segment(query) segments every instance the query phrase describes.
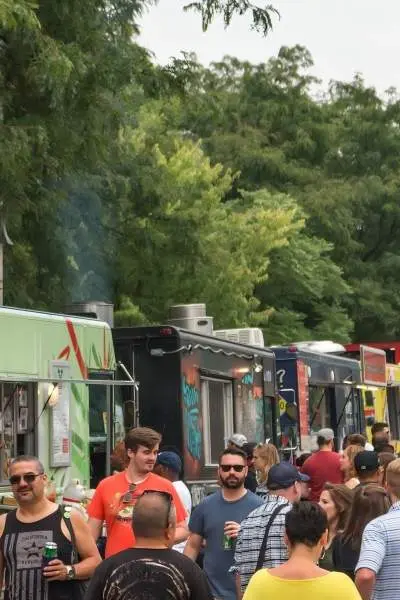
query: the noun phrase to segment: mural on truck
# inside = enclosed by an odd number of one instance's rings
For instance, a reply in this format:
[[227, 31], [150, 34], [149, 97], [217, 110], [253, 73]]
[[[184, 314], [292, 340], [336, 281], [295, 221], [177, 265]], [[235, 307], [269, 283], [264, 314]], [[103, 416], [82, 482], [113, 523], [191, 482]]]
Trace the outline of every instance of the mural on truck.
[[285, 363], [286, 368], [282, 368], [277, 371], [277, 376], [279, 395], [279, 417], [281, 433], [281, 447], [296, 447], [299, 443], [299, 433], [303, 436], [308, 435], [309, 423], [309, 403], [308, 380], [308, 372], [307, 365], [300, 360]]
[[185, 474], [188, 479], [195, 479], [200, 477], [200, 469], [203, 450], [202, 445], [203, 436], [202, 431], [201, 398], [200, 393], [200, 380], [197, 367], [188, 360], [183, 364], [182, 383], [182, 395], [183, 425], [185, 442], [184, 449], [184, 458]]
[[[262, 378], [262, 373], [255, 373], [253, 369], [249, 370], [248, 366], [234, 368], [231, 375], [234, 377], [235, 401], [236, 429], [241, 432], [245, 433], [246, 437], [251, 441], [260, 442], [264, 441], [265, 426], [264, 421], [264, 408]], [[245, 373], [241, 372], [246, 369]]]

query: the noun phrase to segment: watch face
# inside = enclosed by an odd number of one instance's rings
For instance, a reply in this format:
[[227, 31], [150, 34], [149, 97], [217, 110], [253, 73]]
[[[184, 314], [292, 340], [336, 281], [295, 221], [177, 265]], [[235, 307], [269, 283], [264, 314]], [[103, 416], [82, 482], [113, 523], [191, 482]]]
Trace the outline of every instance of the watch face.
[[72, 567], [69, 567], [67, 576], [69, 580], [70, 579], [74, 579], [75, 575], [75, 571], [74, 567], [70, 566]]

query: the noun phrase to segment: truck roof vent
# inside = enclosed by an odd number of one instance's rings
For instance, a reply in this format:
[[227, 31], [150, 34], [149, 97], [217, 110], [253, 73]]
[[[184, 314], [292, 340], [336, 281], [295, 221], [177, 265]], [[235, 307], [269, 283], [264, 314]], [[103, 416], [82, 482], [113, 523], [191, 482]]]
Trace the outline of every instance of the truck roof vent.
[[111, 328], [113, 327], [114, 306], [112, 303], [101, 301], [89, 301], [87, 302], [75, 302], [65, 306], [65, 314], [73, 316], [79, 316], [96, 319], [108, 323]]
[[213, 317], [207, 316], [206, 313], [206, 304], [181, 304], [179, 305], [170, 306], [169, 313], [168, 324], [177, 327], [190, 330], [205, 335], [213, 335]]
[[329, 340], [321, 340], [317, 341], [312, 341], [294, 342], [293, 346], [300, 350], [309, 350], [314, 352], [325, 353], [325, 354], [332, 353], [343, 353], [346, 351], [343, 345]]
[[244, 328], [240, 329], [236, 329], [214, 330], [214, 336], [225, 340], [260, 347], [264, 347], [264, 338], [262, 330], [258, 328]]

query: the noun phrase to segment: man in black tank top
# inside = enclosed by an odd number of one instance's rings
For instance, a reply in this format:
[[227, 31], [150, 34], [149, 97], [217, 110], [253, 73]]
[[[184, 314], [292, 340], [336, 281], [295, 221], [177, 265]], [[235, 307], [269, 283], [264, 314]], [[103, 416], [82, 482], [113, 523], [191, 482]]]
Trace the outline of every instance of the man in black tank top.
[[[5, 600], [78, 600], [82, 590], [81, 582], [90, 578], [96, 567], [101, 561], [96, 545], [82, 516], [76, 511], [66, 511], [46, 498], [45, 489], [47, 478], [42, 465], [36, 457], [28, 456], [20, 456], [12, 461], [10, 467], [10, 483], [19, 508], [0, 517], [0, 577], [5, 579]], [[43, 548], [47, 542], [56, 542], [58, 549], [58, 558], [54, 560], [42, 571], [42, 560]]]
[[132, 525], [135, 537], [135, 547], [117, 553], [105, 560], [96, 570], [89, 587], [85, 600], [213, 600], [204, 572], [189, 558], [171, 548], [175, 539], [176, 517], [171, 495], [164, 491], [146, 490], [137, 500], [132, 516]]

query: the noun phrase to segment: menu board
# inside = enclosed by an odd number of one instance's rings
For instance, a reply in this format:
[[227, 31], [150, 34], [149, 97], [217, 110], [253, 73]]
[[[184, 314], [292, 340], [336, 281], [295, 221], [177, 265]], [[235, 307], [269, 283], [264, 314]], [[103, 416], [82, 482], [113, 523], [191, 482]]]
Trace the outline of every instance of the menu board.
[[68, 361], [50, 361], [50, 377], [53, 381], [49, 386], [50, 423], [50, 467], [66, 467], [71, 465], [71, 443], [70, 420], [70, 407], [71, 387], [68, 381], [70, 378], [70, 366]]

